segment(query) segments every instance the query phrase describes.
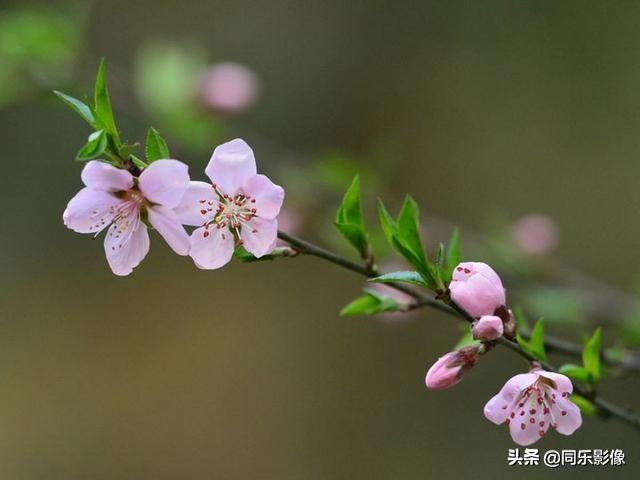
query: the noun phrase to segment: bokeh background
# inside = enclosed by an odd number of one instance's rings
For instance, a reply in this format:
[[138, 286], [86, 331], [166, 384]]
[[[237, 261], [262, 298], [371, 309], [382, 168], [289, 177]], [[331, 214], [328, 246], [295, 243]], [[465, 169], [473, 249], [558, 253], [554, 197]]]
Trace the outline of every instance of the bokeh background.
[[[260, 168], [285, 187], [288, 226], [299, 234], [351, 255], [331, 226], [333, 212], [354, 171], [361, 171], [372, 235], [378, 237], [372, 201], [380, 194], [394, 210], [408, 191], [421, 203], [428, 245], [447, 239], [453, 224], [461, 226], [467, 259], [491, 261], [506, 279], [509, 298], [534, 318], [544, 313], [553, 331], [579, 342], [598, 324], [604, 324], [607, 347], [632, 349], [640, 343], [637, 308], [640, 150], [640, 2], [569, 2], [214, 1], [113, 1], [0, 3], [0, 118], [2, 223], [0, 281], [0, 478], [11, 480], [128, 479], [391, 479], [492, 478], [511, 473], [527, 479], [551, 473], [543, 467], [507, 467], [507, 449], [514, 446], [505, 430], [484, 420], [482, 406], [525, 363], [505, 350], [492, 351], [454, 390], [434, 393], [423, 388], [427, 367], [456, 343], [463, 331], [450, 319], [426, 310], [409, 317], [340, 318], [339, 309], [361, 293], [362, 279], [312, 258], [232, 265], [216, 272], [198, 271], [188, 258], [175, 257], [156, 234], [146, 261], [127, 279], [110, 274], [100, 242], [68, 231], [60, 221], [65, 205], [80, 187], [81, 164], [72, 159], [91, 131], [50, 93], [54, 87], [79, 97], [89, 93], [100, 57], [107, 57], [112, 99], [124, 138], [141, 141], [149, 124], [161, 130], [176, 157], [189, 164], [192, 177], [200, 179], [214, 145], [241, 135], [255, 148]], [[620, 448], [626, 450], [626, 467], [564, 467], [552, 474], [568, 478], [638, 478], [638, 434], [620, 424], [589, 418], [574, 436], [548, 435], [537, 448]], [[197, 101], [201, 75], [208, 65], [232, 61], [247, 66], [259, 80], [258, 100], [240, 112], [219, 111]], [[543, 214], [557, 226], [557, 247], [533, 256], [513, 242], [511, 222], [529, 213]], [[640, 410], [638, 376], [610, 374], [601, 385], [609, 398]], [[378, 241], [381, 264], [395, 261]]]

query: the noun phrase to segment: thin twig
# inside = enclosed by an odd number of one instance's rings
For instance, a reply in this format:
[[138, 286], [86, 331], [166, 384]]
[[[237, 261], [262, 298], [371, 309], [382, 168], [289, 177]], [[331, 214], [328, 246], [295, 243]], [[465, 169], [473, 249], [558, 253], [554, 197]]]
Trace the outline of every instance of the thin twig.
[[[367, 268], [316, 245], [282, 231], [278, 231], [278, 237], [301, 253], [318, 257], [368, 278], [372, 278], [372, 272]], [[640, 417], [631, 411], [598, 397], [574, 384], [574, 392], [587, 398], [596, 406], [601, 417], [606, 418], [616, 418], [640, 431]], [[442, 312], [462, 318], [467, 321], [474, 320], [467, 312], [453, 302], [449, 305], [428, 297], [423, 293], [406, 286], [395, 283], [388, 283], [392, 288], [412, 296], [421, 305], [436, 309]], [[517, 342], [501, 337], [495, 343], [504, 346], [531, 362], [537, 360], [522, 349]], [[555, 372], [556, 370], [553, 366], [545, 362], [539, 362], [545, 370]], [[555, 345], [560, 348], [560, 344]]]

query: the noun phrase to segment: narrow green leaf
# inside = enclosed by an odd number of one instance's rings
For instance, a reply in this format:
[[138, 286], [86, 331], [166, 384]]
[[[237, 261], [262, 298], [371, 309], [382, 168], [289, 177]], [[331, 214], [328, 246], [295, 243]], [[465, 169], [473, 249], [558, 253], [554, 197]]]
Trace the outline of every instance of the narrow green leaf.
[[597, 416], [598, 412], [598, 409], [596, 405], [586, 398], [577, 394], [573, 394], [569, 396], [570, 401], [571, 401], [579, 407], [582, 413], [588, 416]]
[[94, 100], [95, 102], [94, 109], [99, 125], [109, 134], [113, 137], [117, 148], [120, 146], [120, 138], [115, 123], [106, 81], [106, 62], [102, 58], [98, 71], [95, 84]]
[[472, 332], [467, 326], [465, 335], [463, 335], [452, 349], [452, 352], [468, 346], [473, 345], [477, 345], [481, 343], [473, 338]]
[[527, 332], [531, 329], [528, 321], [525, 316], [520, 307], [515, 307], [513, 310], [514, 317], [518, 330], [523, 332]]
[[594, 382], [595, 383], [599, 382], [601, 374], [600, 369], [601, 330], [598, 327], [583, 349], [582, 359], [585, 369], [590, 373]]
[[544, 323], [541, 318], [535, 325], [531, 333], [529, 341], [525, 340], [518, 332], [517, 337], [517, 341], [524, 350], [535, 358], [544, 361], [546, 360], [546, 356], [544, 344]]
[[335, 225], [340, 232], [359, 252], [362, 258], [366, 258], [369, 254], [368, 236], [365, 228], [362, 209], [360, 185], [359, 175], [356, 174], [352, 182], [347, 190], [339, 207], [336, 212]]
[[392, 298], [388, 296], [380, 294], [372, 290], [366, 289], [364, 295], [355, 299], [341, 310], [340, 315], [345, 316], [372, 315], [383, 312], [388, 312], [400, 310], [400, 305]]
[[91, 134], [88, 138], [88, 142], [81, 149], [76, 156], [76, 161], [86, 161], [97, 158], [103, 154], [107, 146], [107, 137], [103, 129]]
[[397, 229], [395, 221], [391, 215], [387, 211], [382, 201], [378, 198], [378, 215], [381, 227], [386, 238], [389, 244], [393, 246], [393, 237]]
[[423, 287], [427, 286], [426, 285], [425, 281], [419, 273], [415, 271], [399, 271], [388, 273], [368, 280], [371, 282], [378, 283], [407, 283]]
[[419, 231], [419, 208], [416, 202], [411, 196], [407, 195], [400, 212], [397, 221], [397, 231], [396, 236], [400, 242], [410, 249], [415, 256], [425, 267], [427, 263]]
[[148, 165], [142, 160], [136, 156], [130, 153], [129, 157], [132, 163], [137, 167], [141, 169], [148, 167]]
[[562, 374], [567, 376], [574, 380], [589, 384], [593, 381], [590, 374], [584, 367], [578, 365], [572, 364], [565, 364], [560, 367], [558, 371]]
[[97, 123], [95, 118], [90, 107], [86, 104], [80, 100], [71, 96], [65, 94], [59, 91], [52, 92], [59, 98], [82, 118], [90, 125], [94, 128], [97, 128]]
[[454, 268], [460, 263], [461, 259], [460, 231], [456, 226], [453, 231], [449, 242], [446, 249], [445, 257], [445, 267], [443, 270], [443, 281], [448, 284], [452, 278]]
[[159, 132], [152, 127], [147, 132], [145, 151], [147, 162], [150, 163], [162, 159], [170, 159], [170, 153], [166, 142], [159, 133]]

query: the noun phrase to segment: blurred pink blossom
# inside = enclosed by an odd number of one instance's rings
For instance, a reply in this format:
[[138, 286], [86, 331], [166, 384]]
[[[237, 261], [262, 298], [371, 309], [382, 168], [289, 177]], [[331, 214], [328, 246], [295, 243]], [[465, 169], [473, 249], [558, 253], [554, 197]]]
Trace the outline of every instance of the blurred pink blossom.
[[473, 317], [479, 318], [485, 315], [493, 315], [498, 307], [505, 305], [505, 291], [499, 276], [489, 265], [479, 262], [465, 262], [459, 264], [454, 270], [452, 280], [449, 286], [451, 297], [459, 306], [463, 308]]
[[498, 394], [493, 397], [486, 405], [484, 409], [484, 414], [486, 418], [496, 424], [507, 423], [512, 439], [518, 444], [524, 446], [532, 444], [542, 437], [550, 426], [554, 427], [560, 434], [570, 435], [582, 425], [581, 410], [568, 398], [574, 389], [570, 380], [564, 375], [545, 371], [539, 368], [535, 368], [528, 373], [516, 375], [507, 382]]
[[557, 246], [559, 239], [558, 229], [555, 223], [550, 217], [539, 214], [530, 214], [522, 217], [513, 223], [510, 229], [512, 238], [517, 247], [526, 253], [536, 255], [547, 254], [553, 251]]
[[222, 112], [233, 113], [239, 113], [251, 107], [258, 98], [259, 90], [259, 81], [254, 72], [244, 65], [232, 62], [215, 63], [203, 73], [200, 85], [200, 99], [208, 107]]

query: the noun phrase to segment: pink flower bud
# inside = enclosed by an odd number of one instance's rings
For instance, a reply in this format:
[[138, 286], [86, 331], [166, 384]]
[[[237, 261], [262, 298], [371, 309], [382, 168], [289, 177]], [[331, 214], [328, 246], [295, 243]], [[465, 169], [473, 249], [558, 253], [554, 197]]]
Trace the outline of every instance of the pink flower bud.
[[452, 387], [460, 381], [466, 372], [476, 364], [479, 358], [479, 350], [477, 346], [470, 346], [462, 348], [458, 351], [450, 352], [439, 358], [431, 367], [428, 371], [425, 378], [425, 383], [428, 389], [433, 390], [442, 390]]
[[474, 317], [479, 318], [485, 315], [493, 315], [497, 308], [505, 304], [505, 290], [499, 277], [494, 270], [485, 263], [477, 262], [467, 262], [459, 264], [454, 270], [453, 278], [449, 286], [452, 300]]
[[499, 317], [491, 315], [487, 315], [480, 318], [473, 326], [472, 332], [474, 339], [485, 341], [491, 341], [497, 339], [503, 335], [504, 328], [502, 319]]

